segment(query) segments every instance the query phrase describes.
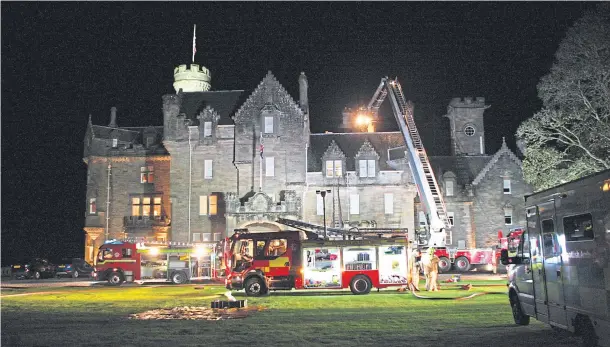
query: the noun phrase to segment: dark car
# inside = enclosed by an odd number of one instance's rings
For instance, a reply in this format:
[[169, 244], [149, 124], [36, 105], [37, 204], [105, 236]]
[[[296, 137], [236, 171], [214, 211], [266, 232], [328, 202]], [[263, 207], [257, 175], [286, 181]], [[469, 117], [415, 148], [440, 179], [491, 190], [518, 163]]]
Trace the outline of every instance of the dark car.
[[94, 268], [87, 262], [80, 258], [64, 258], [56, 267], [56, 271], [55, 275], [58, 277], [70, 277], [74, 278], [87, 277], [92, 277], [94, 272]]
[[33, 259], [16, 264], [11, 266], [11, 274], [12, 278], [19, 279], [33, 279], [50, 278], [55, 276], [55, 266], [46, 259], [40, 258], [33, 258]]

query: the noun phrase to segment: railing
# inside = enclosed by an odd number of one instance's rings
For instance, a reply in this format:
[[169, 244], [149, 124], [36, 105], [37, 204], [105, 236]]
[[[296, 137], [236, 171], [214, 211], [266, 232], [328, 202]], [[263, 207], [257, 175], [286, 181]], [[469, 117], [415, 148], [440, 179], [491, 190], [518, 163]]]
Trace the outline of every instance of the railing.
[[169, 218], [163, 215], [161, 216], [124, 216], [124, 226], [129, 227], [140, 227], [161, 226], [167, 226], [169, 223]]

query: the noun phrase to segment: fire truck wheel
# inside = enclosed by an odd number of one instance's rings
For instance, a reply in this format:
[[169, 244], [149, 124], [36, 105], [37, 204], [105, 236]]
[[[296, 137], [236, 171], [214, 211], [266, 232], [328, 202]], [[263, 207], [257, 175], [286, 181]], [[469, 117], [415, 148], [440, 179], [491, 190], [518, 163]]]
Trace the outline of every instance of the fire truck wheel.
[[455, 261], [455, 266], [458, 271], [463, 272], [467, 272], [470, 268], [470, 264], [469, 260], [465, 257], [458, 257]]
[[372, 286], [370, 279], [366, 276], [362, 275], [356, 275], [352, 280], [350, 284], [350, 288], [353, 294], [360, 295], [364, 294], [368, 294], [371, 290]]
[[267, 290], [262, 280], [258, 277], [250, 277], [250, 278], [246, 280], [244, 289], [247, 296], [260, 296], [266, 293], [268, 291]]
[[187, 278], [186, 274], [182, 271], [178, 271], [176, 272], [171, 275], [172, 283], [177, 284], [183, 284], [187, 282]]
[[516, 294], [514, 292], [510, 294], [510, 302], [512, 310], [514, 320], [515, 324], [526, 326], [524, 325], [529, 325], [530, 321], [530, 316], [525, 315], [522, 310], [519, 300]]
[[117, 272], [112, 272], [108, 278], [108, 282], [110, 285], [117, 286], [121, 285], [124, 281], [124, 279], [121, 273]]
[[441, 257], [440, 256], [438, 265], [440, 274], [441, 273], [444, 273], [450, 271], [451, 269], [451, 264], [450, 260], [446, 257]]

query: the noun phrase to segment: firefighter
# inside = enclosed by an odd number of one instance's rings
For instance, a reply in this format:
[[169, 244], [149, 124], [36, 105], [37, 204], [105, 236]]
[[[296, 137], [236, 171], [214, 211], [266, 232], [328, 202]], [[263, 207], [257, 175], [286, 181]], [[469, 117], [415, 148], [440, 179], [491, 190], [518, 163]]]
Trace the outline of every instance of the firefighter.
[[408, 288], [412, 291], [419, 291], [420, 267], [421, 253], [419, 249], [414, 249], [409, 260], [409, 275]]
[[429, 291], [439, 291], [438, 286], [438, 264], [440, 260], [438, 256], [435, 255], [435, 248], [429, 248], [427, 254], [428, 259], [425, 272], [426, 272], [426, 289]]

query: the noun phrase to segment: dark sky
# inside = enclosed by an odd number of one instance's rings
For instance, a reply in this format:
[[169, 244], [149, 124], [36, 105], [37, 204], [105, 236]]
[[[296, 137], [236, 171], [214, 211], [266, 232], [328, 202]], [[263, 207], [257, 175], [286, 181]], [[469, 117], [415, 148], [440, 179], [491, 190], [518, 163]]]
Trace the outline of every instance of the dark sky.
[[[511, 146], [518, 123], [541, 108], [535, 92], [538, 80], [549, 71], [555, 52], [566, 31], [591, 3], [547, 2], [423, 3], [401, 2], [336, 3], [220, 2], [174, 3], [114, 2], [98, 3], [70, 2], [24, 3], [2, 2], [2, 132], [1, 137], [2, 171], [2, 258], [4, 263], [19, 255], [80, 256], [83, 250], [86, 168], [82, 160], [83, 140], [89, 113], [95, 124], [108, 124], [110, 107], [117, 106], [119, 126], [162, 125], [161, 95], [173, 92], [173, 67], [190, 62], [193, 24], [197, 24], [197, 61], [212, 72], [212, 89], [253, 89], [270, 69], [296, 100], [298, 96], [297, 75], [304, 70], [308, 76], [312, 131], [337, 130], [343, 107], [368, 102], [383, 75], [399, 77], [407, 98], [414, 102], [419, 130], [430, 154], [447, 154], [449, 121], [442, 117], [452, 96], [484, 96], [491, 107], [485, 114], [487, 152], [497, 151], [504, 135]], [[382, 130], [397, 129], [386, 104]]]

